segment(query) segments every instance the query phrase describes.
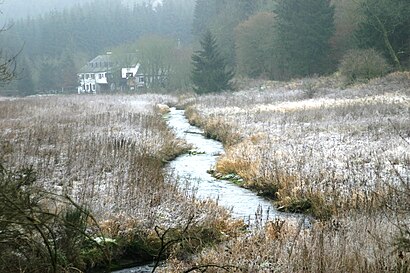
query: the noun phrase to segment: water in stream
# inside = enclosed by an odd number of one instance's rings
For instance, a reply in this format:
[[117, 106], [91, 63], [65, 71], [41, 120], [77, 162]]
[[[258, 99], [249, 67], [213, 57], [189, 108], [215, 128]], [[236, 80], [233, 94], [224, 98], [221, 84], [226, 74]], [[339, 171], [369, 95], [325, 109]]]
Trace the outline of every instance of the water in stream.
[[192, 144], [196, 153], [192, 154], [185, 154], [178, 157], [169, 164], [169, 168], [173, 170], [182, 181], [186, 179], [193, 183], [196, 189], [196, 196], [202, 199], [207, 198], [218, 200], [218, 204], [232, 211], [232, 216], [236, 218], [240, 218], [250, 222], [254, 222], [257, 213], [259, 219], [262, 212], [262, 218], [271, 217], [275, 218], [281, 215], [274, 207], [271, 202], [259, 196], [255, 193], [249, 190], [240, 187], [231, 182], [216, 179], [206, 172], [216, 164], [218, 156], [224, 152], [223, 145], [218, 141], [206, 138], [203, 134], [203, 131], [197, 127], [190, 125], [184, 114], [183, 110], [172, 109], [168, 116], [167, 122], [179, 138], [185, 139], [190, 144]]
[[[185, 154], [178, 157], [167, 165], [168, 171], [177, 176], [182, 181], [189, 180], [195, 187], [195, 195], [200, 199], [210, 198], [214, 200], [218, 200], [218, 204], [226, 208], [231, 210], [233, 217], [244, 220], [252, 224], [255, 220], [262, 221], [268, 218], [272, 219], [279, 218], [301, 218], [293, 214], [281, 213], [277, 211], [270, 201], [249, 190], [240, 187], [228, 181], [215, 179], [208, 172], [216, 163], [218, 156], [224, 152], [222, 143], [205, 137], [202, 130], [197, 127], [190, 125], [184, 114], [184, 110], [177, 110], [173, 108], [167, 116], [167, 124], [176, 134], [178, 138], [185, 139], [189, 144], [193, 145], [194, 149], [197, 153], [193, 154]], [[152, 267], [147, 266], [117, 271], [117, 273], [140, 273], [151, 272]]]

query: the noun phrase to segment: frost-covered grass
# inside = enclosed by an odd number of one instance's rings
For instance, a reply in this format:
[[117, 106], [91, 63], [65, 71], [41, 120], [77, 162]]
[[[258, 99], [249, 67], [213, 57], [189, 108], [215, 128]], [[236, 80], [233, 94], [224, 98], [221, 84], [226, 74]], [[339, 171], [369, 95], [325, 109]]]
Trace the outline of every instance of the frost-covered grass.
[[197, 97], [187, 112], [191, 121], [203, 127], [208, 135], [224, 141], [226, 152], [217, 163], [216, 170], [222, 173], [235, 173], [244, 178], [244, 187], [249, 187], [273, 197], [282, 209], [313, 214], [318, 219], [307, 229], [290, 222], [268, 222], [265, 227], [251, 234], [235, 237], [219, 247], [209, 249], [191, 260], [186, 261], [174, 260], [166, 272], [187, 272], [193, 268], [209, 268], [209, 272], [409, 272], [409, 241], [410, 155], [410, 72], [392, 74], [365, 84], [341, 88], [336, 78], [303, 79], [287, 83], [270, 82], [238, 92]]
[[[253, 187], [259, 190], [276, 188], [279, 204], [291, 210], [304, 210], [297, 205], [298, 201], [313, 213], [323, 213], [311, 207], [314, 199], [320, 203], [320, 208], [327, 207], [328, 211], [325, 216], [336, 213], [342, 208], [360, 205], [373, 194], [380, 194], [386, 184], [393, 185], [399, 182], [397, 173], [407, 180], [410, 175], [410, 151], [408, 142], [410, 142], [410, 73], [399, 73], [390, 75], [383, 79], [377, 79], [365, 85], [354, 86], [347, 89], [334, 88], [329, 79], [309, 79], [284, 84], [272, 83], [272, 87], [257, 88], [263, 90], [245, 90], [237, 93], [200, 97], [188, 112], [192, 121], [202, 126], [208, 131], [208, 135], [221, 139], [227, 145], [227, 152], [218, 162], [217, 171], [224, 173], [235, 173], [241, 175], [246, 181], [244, 186]], [[306, 92], [310, 94], [307, 99]]]
[[[138, 96], [48, 96], [9, 100], [0, 100], [0, 159], [5, 168], [18, 170], [31, 165], [36, 172], [37, 185], [50, 192], [68, 196], [77, 203], [87, 208], [97, 220], [105, 236], [120, 240], [122, 245], [126, 239], [137, 259], [142, 251], [147, 255], [156, 255], [160, 247], [160, 239], [153, 227], [164, 230], [172, 227], [175, 232], [185, 228], [188, 222], [190, 229], [217, 229], [216, 224], [221, 225], [228, 216], [226, 212], [211, 202], [198, 201], [189, 196], [177, 182], [164, 171], [164, 163], [189, 148], [185, 143], [177, 139], [167, 126], [162, 114], [165, 108], [163, 104], [173, 105], [177, 102], [174, 97], [163, 95], [142, 95]], [[53, 209], [59, 204], [49, 204]], [[188, 230], [180, 236], [188, 236]], [[199, 233], [198, 240], [204, 240]], [[144, 248], [152, 246], [149, 250]]]
[[50, 191], [71, 195], [78, 203], [87, 203], [96, 214], [111, 213], [118, 211], [135, 214], [143, 213], [151, 200], [143, 200], [144, 190], [157, 191], [145, 186], [151, 182], [153, 186], [161, 187], [163, 178], [160, 161], [179, 153], [183, 148], [183, 144], [176, 141], [154, 110], [155, 104], [163, 101], [172, 102], [172, 98], [159, 96], [141, 97], [82, 97], [75, 96], [71, 97], [35, 97], [7, 102], [2, 102], [0, 117], [2, 159], [9, 166], [16, 168], [32, 165], [37, 172], [39, 183]]
[[177, 259], [171, 260], [168, 268], [161, 272], [189, 272], [193, 268], [205, 268], [210, 265], [217, 265], [218, 267], [210, 266], [208, 272], [257, 272], [261, 273], [282, 272], [333, 272], [337, 273], [356, 272], [408, 272], [409, 268], [408, 264], [409, 258], [406, 253], [398, 252], [392, 245], [392, 238], [395, 234], [395, 230], [392, 226], [390, 220], [383, 216], [371, 216], [358, 213], [349, 215], [349, 218], [339, 222], [318, 223], [309, 229], [303, 229], [299, 226], [292, 225], [286, 222], [277, 221], [269, 222], [265, 228], [257, 231], [250, 235], [234, 237], [226, 243], [213, 248], [209, 248], [193, 259], [182, 261]]

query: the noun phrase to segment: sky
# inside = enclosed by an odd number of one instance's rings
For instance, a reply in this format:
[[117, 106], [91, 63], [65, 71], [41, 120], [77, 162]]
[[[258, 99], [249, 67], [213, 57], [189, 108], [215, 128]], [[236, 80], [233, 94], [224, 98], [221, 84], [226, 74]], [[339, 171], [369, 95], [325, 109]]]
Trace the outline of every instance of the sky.
[[[92, 2], [94, 0], [0, 0], [0, 12], [1, 10], [0, 18], [0, 22], [3, 23], [8, 21], [12, 19], [17, 20], [22, 18], [33, 17], [46, 13], [53, 10], [63, 10], [64, 8], [68, 8], [78, 4], [83, 4], [88, 2]], [[129, 3], [149, 1], [150, 0], [121, 0], [122, 2]], [[154, 2], [160, 2], [160, 0], [154, 0]]]
[[0, 9], [2, 13], [0, 16], [1, 21], [7, 21], [11, 19], [19, 19], [29, 17], [35, 17], [40, 14], [48, 12], [52, 10], [61, 10], [72, 6], [80, 3], [84, 3], [92, 0], [0, 0]]

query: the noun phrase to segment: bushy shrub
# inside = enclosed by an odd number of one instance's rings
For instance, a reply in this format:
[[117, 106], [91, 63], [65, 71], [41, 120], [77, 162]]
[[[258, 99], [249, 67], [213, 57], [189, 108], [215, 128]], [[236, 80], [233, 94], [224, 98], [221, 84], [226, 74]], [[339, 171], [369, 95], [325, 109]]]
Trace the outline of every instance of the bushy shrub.
[[353, 82], [370, 80], [370, 79], [382, 76], [389, 72], [390, 68], [387, 62], [383, 56], [374, 49], [356, 49], [348, 52], [343, 58], [339, 67], [339, 72], [345, 79], [349, 83], [353, 83]]
[[88, 229], [91, 216], [85, 209], [62, 196], [47, 192], [43, 189], [35, 185], [36, 173], [32, 167], [15, 170], [7, 170], [0, 162], [0, 272], [67, 272], [71, 270], [80, 272], [90, 266], [87, 262], [95, 264], [96, 260], [90, 261], [90, 257], [85, 255], [92, 250], [97, 254], [98, 262], [105, 263], [104, 248], [92, 240], [95, 236]]

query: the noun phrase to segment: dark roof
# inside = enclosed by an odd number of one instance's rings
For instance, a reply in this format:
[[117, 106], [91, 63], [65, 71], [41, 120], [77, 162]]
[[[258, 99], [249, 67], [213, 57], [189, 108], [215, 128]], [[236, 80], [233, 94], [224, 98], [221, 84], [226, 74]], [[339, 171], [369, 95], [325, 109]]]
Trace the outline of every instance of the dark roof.
[[89, 61], [87, 65], [83, 66], [79, 71], [79, 73], [92, 73], [107, 72], [112, 69], [113, 65], [111, 58], [111, 55], [106, 54], [104, 55], [100, 55]]

